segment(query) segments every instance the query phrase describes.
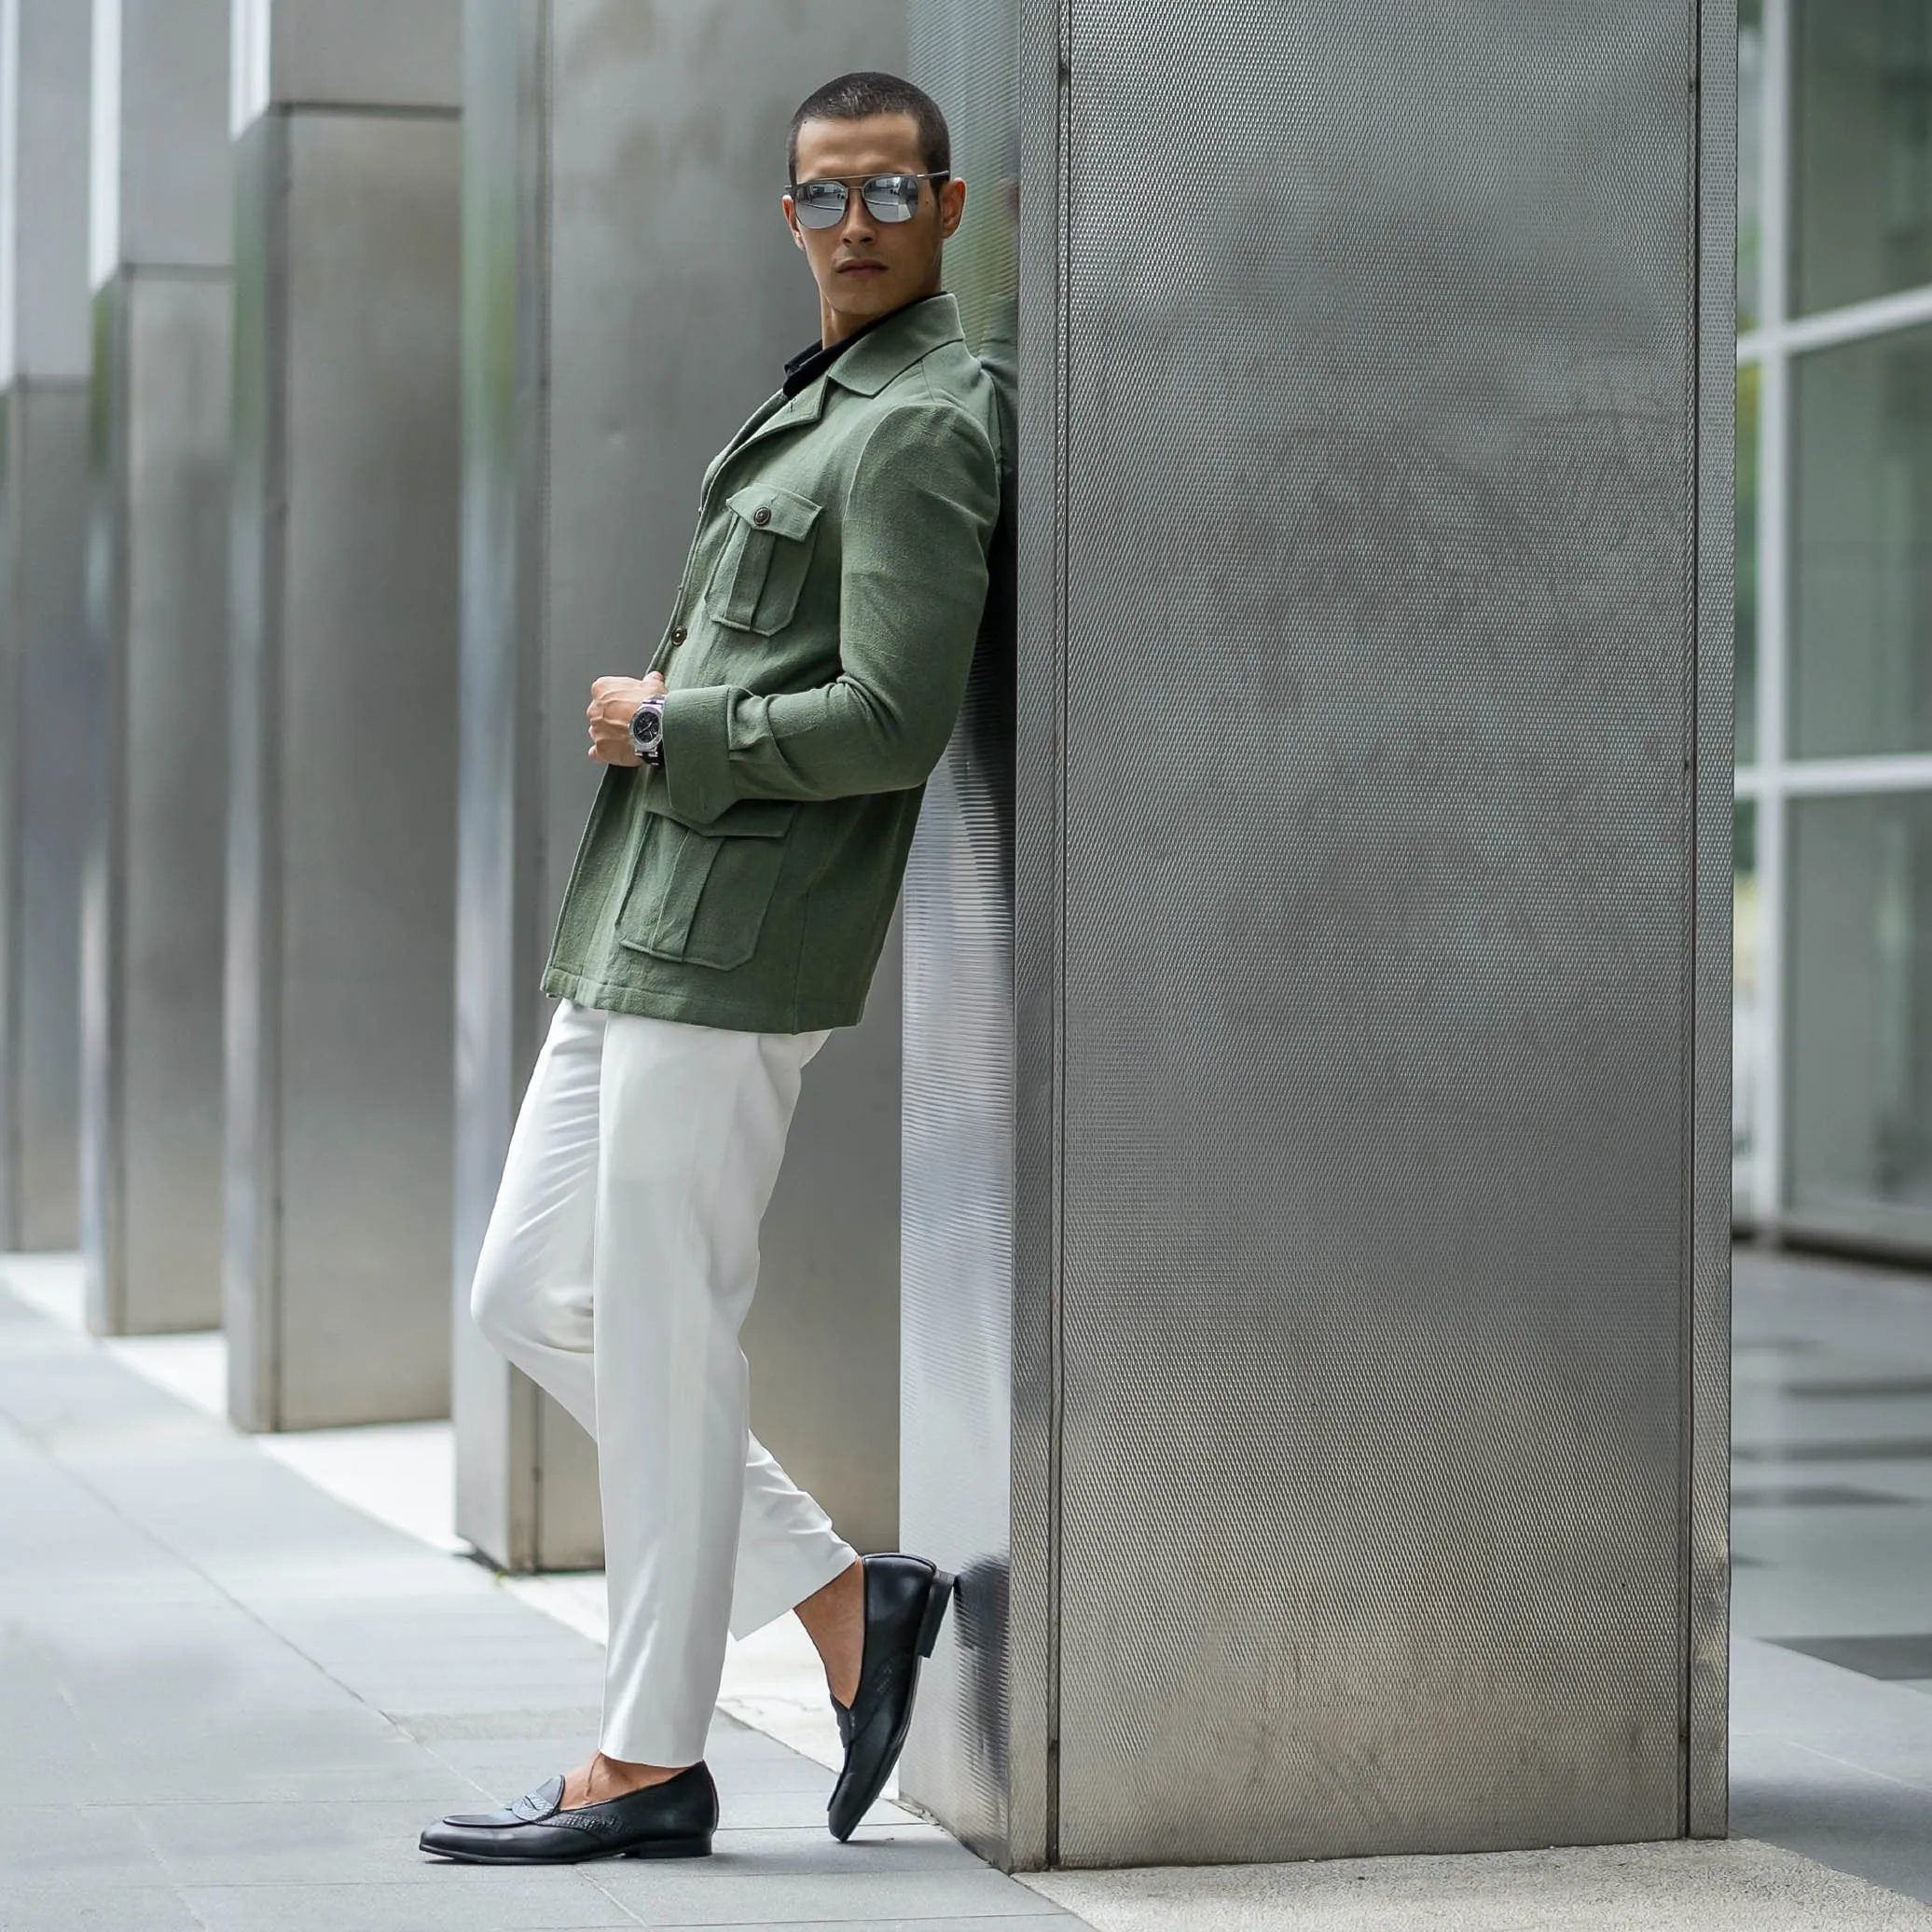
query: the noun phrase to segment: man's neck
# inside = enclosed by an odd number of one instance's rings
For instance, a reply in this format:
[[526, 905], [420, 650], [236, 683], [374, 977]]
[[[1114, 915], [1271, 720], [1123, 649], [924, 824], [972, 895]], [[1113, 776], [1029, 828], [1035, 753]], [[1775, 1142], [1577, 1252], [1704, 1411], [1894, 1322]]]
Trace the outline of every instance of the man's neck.
[[879, 316], [846, 317], [832, 309], [821, 294], [821, 346], [828, 349], [835, 347], [849, 337], [918, 302], [942, 292], [942, 283], [935, 277], [931, 285], [911, 296], [898, 308]]

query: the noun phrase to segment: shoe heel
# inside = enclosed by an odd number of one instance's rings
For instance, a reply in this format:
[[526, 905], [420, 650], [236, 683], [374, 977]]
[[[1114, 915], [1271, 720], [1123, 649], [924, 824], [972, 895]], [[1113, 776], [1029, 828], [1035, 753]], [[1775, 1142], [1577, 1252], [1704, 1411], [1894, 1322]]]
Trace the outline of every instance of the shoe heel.
[[658, 1840], [635, 1847], [621, 1855], [627, 1857], [641, 1859], [662, 1859], [706, 1856], [711, 1855], [712, 1845], [711, 1835], [703, 1835]]
[[929, 1659], [933, 1653], [945, 1611], [957, 1586], [956, 1575], [937, 1569], [930, 1589], [917, 1642], [918, 1655]]

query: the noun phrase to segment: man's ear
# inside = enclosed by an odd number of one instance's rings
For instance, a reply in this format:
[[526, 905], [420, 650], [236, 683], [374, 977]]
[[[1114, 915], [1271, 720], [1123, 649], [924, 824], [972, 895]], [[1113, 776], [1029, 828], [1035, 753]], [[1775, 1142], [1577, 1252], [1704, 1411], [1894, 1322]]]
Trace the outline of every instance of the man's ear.
[[803, 234], [795, 216], [795, 209], [793, 198], [788, 194], [781, 198], [781, 207], [795, 245], [801, 249], [805, 247]]
[[967, 190], [965, 182], [956, 177], [946, 183], [941, 192], [942, 233], [944, 238], [951, 238], [960, 225], [966, 201]]

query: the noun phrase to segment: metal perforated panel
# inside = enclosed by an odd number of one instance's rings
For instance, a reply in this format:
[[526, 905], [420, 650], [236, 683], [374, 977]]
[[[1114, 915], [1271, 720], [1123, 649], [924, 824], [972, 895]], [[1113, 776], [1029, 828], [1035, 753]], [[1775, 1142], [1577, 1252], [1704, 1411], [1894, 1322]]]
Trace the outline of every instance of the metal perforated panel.
[[[970, 718], [928, 808], [910, 899], [905, 1521], [1001, 1566], [1000, 1698], [975, 1702], [965, 1651], [922, 1711], [905, 1788], [1016, 1864], [1197, 1861], [1665, 1837], [1722, 1828], [1723, 1022], [1729, 634], [1729, 311], [1698, 304], [1730, 271], [1730, 36], [1694, 9], [1642, 0], [1586, 11], [1501, 0], [1415, 6], [1023, 3], [1016, 89], [933, 7], [920, 70], [969, 130], [1021, 124], [1017, 722], [1013, 816], [972, 804], [971, 775], [990, 768]], [[984, 881], [1013, 837], [1011, 917]]]
[[[1073, 8], [1068, 342], [1066, 983], [1061, 1849], [1066, 1861], [1440, 1849], [1671, 1835], [1680, 1819], [1679, 1487], [1690, 845], [1690, 42], [1684, 7], [1555, 8], [1500, 1], [1410, 9], [1398, 34], [1366, 0]], [[1223, 164], [1163, 221], [1119, 183], [1201, 177], [1202, 128], [1242, 128], [1249, 166]]]
[[1699, 159], [1699, 355], [1696, 540], [1696, 900], [1693, 936], [1693, 1086], [1690, 1230], [1689, 1386], [1684, 1400], [1690, 1435], [1686, 1479], [1688, 1690], [1687, 1828], [1693, 1836], [1723, 1837], [1728, 1829], [1728, 1733], [1732, 1112], [1731, 1013], [1733, 728], [1734, 524], [1735, 369], [1733, 328], [1737, 226], [1737, 20], [1733, 8], [1713, 5], [1700, 8]]

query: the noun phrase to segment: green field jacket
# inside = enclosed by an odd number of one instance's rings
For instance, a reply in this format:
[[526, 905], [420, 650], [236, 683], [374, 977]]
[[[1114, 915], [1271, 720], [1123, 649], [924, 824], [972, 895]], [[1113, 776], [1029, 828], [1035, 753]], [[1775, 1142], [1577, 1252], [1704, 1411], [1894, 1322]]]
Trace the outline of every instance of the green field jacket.
[[606, 767], [579, 846], [542, 984], [547, 993], [598, 1008], [746, 1031], [808, 1031], [857, 1023], [891, 919], [925, 785], [955, 726], [981, 622], [1000, 495], [999, 425], [991, 382], [965, 345], [952, 296], [920, 300], [876, 325], [794, 398], [772, 397], [709, 467], [690, 559], [652, 666], [667, 677], [663, 767]]

